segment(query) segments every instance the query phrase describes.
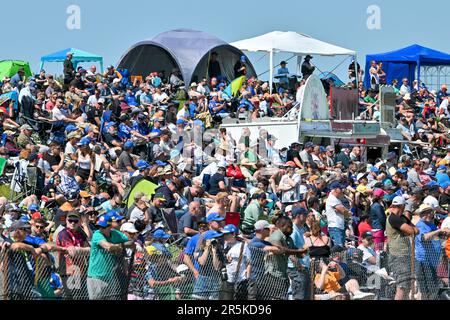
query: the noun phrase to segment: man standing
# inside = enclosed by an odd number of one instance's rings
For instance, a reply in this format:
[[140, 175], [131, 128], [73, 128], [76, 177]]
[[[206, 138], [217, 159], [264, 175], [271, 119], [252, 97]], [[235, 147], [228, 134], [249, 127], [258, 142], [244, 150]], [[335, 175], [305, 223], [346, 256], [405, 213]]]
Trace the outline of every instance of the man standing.
[[211, 54], [211, 58], [209, 62], [208, 72], [209, 78], [216, 78], [221, 76], [221, 70], [219, 61], [217, 60], [218, 54], [217, 52], [212, 52]]
[[404, 300], [411, 289], [412, 276], [411, 271], [411, 244], [410, 237], [416, 235], [420, 232], [404, 214], [405, 202], [404, 197], [398, 196], [393, 199], [392, 204], [389, 210], [390, 213], [386, 225], [386, 229], [388, 240], [388, 248], [390, 255], [389, 266], [392, 271], [397, 287], [396, 289], [395, 300]]
[[92, 240], [91, 251], [88, 270], [87, 286], [90, 300], [104, 300], [121, 299], [128, 289], [123, 286], [124, 282], [125, 274], [122, 269], [124, 256], [124, 250], [127, 248], [135, 248], [134, 242], [129, 240], [124, 234], [119, 231], [112, 228], [112, 221], [110, 216], [103, 215], [98, 218], [97, 225], [101, 228], [94, 233]]
[[64, 78], [64, 84], [68, 86], [75, 77], [75, 69], [72, 62], [73, 54], [74, 53], [68, 52], [66, 55], [67, 57], [65, 61], [64, 62], [64, 72], [63, 70]]
[[[309, 300], [310, 294], [310, 288], [309, 265], [310, 265], [309, 256], [305, 254], [302, 258], [296, 258], [291, 256], [288, 262], [288, 275], [291, 281], [292, 294], [294, 300]], [[290, 236], [292, 239], [294, 246], [298, 249], [303, 249], [305, 244], [304, 237], [306, 230], [306, 219], [308, 215], [308, 211], [303, 207], [297, 206], [292, 209], [293, 232]]]
[[328, 227], [329, 233], [334, 245], [344, 247], [345, 243], [345, 234], [346, 224], [345, 219], [350, 217], [352, 215], [343, 204], [340, 199], [342, 196], [342, 186], [337, 182], [333, 182], [329, 187], [330, 193], [326, 201], [326, 214], [328, 222]]
[[246, 56], [244, 55], [242, 55], [239, 61], [238, 60], [234, 66], [234, 78], [236, 79], [242, 76], [245, 76], [246, 74]]
[[313, 57], [311, 55], [307, 55], [304, 60], [303, 64], [302, 65], [302, 69], [303, 79], [306, 80], [307, 80], [310, 75], [315, 71], [315, 67], [310, 63], [310, 61]]

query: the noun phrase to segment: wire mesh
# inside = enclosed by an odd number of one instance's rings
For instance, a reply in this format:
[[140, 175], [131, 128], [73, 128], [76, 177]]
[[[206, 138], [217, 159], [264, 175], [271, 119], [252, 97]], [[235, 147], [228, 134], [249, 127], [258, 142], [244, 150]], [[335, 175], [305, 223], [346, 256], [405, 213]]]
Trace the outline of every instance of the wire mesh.
[[[327, 258], [310, 260], [310, 267], [287, 268], [288, 257], [283, 254], [270, 252], [245, 243], [241, 255], [240, 242], [229, 251], [220, 246], [215, 250], [210, 250], [201, 262], [204, 251], [198, 250], [192, 254], [185, 253], [182, 247], [160, 243], [148, 243], [133, 250], [127, 249], [118, 254], [105, 251], [97, 258], [85, 249], [69, 253], [47, 253], [34, 256], [28, 252], [3, 249], [0, 253], [0, 299], [5, 300], [188, 300], [196, 299], [249, 300], [326, 299], [369, 299], [390, 300], [395, 298], [399, 290], [403, 292], [405, 299], [437, 300], [442, 289], [448, 286], [448, 262], [441, 240], [435, 239], [420, 245], [417, 238], [403, 237], [382, 245], [376, 250], [370, 247], [348, 248]], [[319, 289], [316, 284], [320, 277], [323, 265], [332, 261], [339, 264], [344, 272], [335, 280], [340, 285], [331, 290], [329, 285]], [[299, 299], [297, 293], [309, 284], [312, 288]]]

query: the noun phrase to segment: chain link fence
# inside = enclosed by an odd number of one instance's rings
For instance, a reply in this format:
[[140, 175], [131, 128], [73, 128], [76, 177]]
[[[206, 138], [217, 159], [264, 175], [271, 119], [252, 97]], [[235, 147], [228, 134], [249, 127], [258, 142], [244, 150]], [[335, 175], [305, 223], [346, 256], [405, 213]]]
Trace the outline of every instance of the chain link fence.
[[[241, 250], [229, 250], [217, 249], [206, 254], [202, 251], [191, 254], [185, 253], [183, 248], [174, 245], [169, 246], [158, 243], [126, 250], [119, 255], [105, 251], [94, 255], [86, 250], [74, 250], [71, 254], [53, 253], [33, 256], [29, 253], [7, 249], [0, 252], [0, 299], [5, 300], [175, 300], [211, 299], [232, 300], [342, 299], [353, 298], [391, 300], [402, 292], [405, 299], [439, 300], [441, 291], [448, 286], [448, 261], [439, 239], [420, 247], [411, 237], [397, 239], [377, 248], [364, 250], [353, 248], [332, 254], [330, 258], [311, 258], [309, 266], [295, 265], [288, 268], [288, 258], [283, 254], [270, 252], [245, 244]], [[339, 272], [332, 268], [327, 271], [327, 281], [336, 281], [338, 286], [331, 282], [318, 285], [324, 266], [333, 262], [340, 265]]]

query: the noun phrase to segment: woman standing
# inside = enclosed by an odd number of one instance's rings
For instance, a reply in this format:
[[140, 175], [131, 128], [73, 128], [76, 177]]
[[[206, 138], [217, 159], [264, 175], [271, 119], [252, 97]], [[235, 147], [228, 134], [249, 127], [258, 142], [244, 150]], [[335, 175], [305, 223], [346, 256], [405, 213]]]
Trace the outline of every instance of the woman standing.
[[384, 234], [386, 227], [386, 213], [385, 215], [386, 206], [383, 200], [385, 193], [382, 189], [375, 189], [372, 196], [370, 209], [369, 214], [369, 220], [372, 227], [372, 232], [376, 249], [380, 249], [384, 243], [386, 239]]

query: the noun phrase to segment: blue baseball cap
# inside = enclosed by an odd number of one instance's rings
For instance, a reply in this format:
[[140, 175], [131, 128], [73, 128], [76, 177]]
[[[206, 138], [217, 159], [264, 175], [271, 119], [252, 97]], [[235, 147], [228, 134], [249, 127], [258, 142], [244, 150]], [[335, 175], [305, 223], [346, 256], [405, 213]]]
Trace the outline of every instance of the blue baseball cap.
[[112, 217], [107, 214], [102, 214], [104, 215], [99, 216], [97, 220], [96, 225], [100, 226], [101, 227], [106, 228], [110, 226], [111, 226], [112, 219], [110, 218]]
[[339, 182], [335, 181], [336, 182], [332, 182], [329, 186], [330, 191], [331, 190], [338, 189], [342, 189], [342, 186]]
[[242, 55], [240, 59], [242, 62], [246, 62], [246, 56], [244, 55]]
[[162, 161], [158, 160], [154, 162], [156, 163], [155, 164], [158, 166], [159, 166], [163, 167], [167, 165], [168, 164]]
[[401, 168], [397, 170], [398, 173], [405, 174], [407, 171], [407, 169], [405, 168]]
[[372, 166], [370, 170], [371, 172], [378, 173], [380, 172], [379, 168], [375, 167], [377, 166]]
[[221, 217], [219, 213], [215, 212], [210, 214], [209, 214], [206, 219], [207, 222], [209, 223], [213, 221], [221, 221], [226, 220], [222, 217]]
[[109, 122], [105, 127], [108, 129], [113, 126], [116, 126], [116, 122]]
[[292, 217], [296, 217], [300, 215], [307, 215], [309, 214], [307, 210], [303, 207], [297, 206], [292, 209]]
[[218, 238], [222, 236], [223, 236], [223, 234], [219, 232], [212, 230], [210, 230], [206, 232], [203, 235], [203, 236], [205, 240], [209, 240], [214, 238]]
[[160, 229], [156, 230], [153, 234], [153, 238], [164, 239], [169, 239], [171, 236], [168, 234], [162, 229]]
[[232, 224], [228, 224], [230, 225], [227, 225], [220, 231], [224, 234], [235, 233], [235, 234], [239, 233], [239, 232], [238, 228], [234, 225]]
[[144, 170], [150, 168], [150, 164], [144, 160], [139, 160], [136, 165], [139, 170]]
[[185, 125], [186, 123], [183, 119], [179, 119], [176, 121], [176, 125]]
[[28, 206], [28, 211], [39, 211], [39, 206], [37, 204], [33, 203]]
[[69, 133], [75, 131], [79, 130], [78, 129], [75, 125], [71, 124], [69, 124], [66, 128], [66, 132]]
[[86, 146], [90, 144], [91, 142], [90, 138], [86, 137], [82, 138], [77, 144], [79, 146]]
[[126, 143], [125, 141], [124, 148], [125, 149], [131, 149], [135, 147], [134, 143], [131, 141], [127, 141]]
[[107, 214], [111, 220], [112, 221], [120, 221], [124, 219], [125, 217], [120, 215], [117, 211], [113, 210], [111, 210], [107, 212]]
[[442, 165], [438, 167], [438, 170], [441, 171], [446, 171], [447, 169], [448, 168], [444, 165]]

